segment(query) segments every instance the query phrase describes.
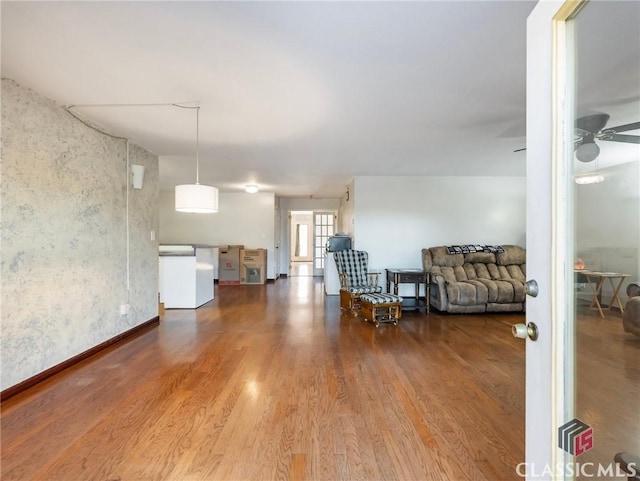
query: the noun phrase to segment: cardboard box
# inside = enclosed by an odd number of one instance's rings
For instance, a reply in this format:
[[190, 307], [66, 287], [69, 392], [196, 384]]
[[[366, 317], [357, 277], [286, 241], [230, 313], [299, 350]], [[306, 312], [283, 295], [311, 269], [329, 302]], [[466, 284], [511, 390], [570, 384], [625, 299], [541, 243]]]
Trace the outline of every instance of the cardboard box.
[[219, 256], [218, 277], [219, 285], [240, 285], [240, 251], [245, 247], [242, 245], [219, 246]]
[[242, 249], [240, 253], [240, 284], [264, 284], [266, 281], [267, 259], [267, 249]]

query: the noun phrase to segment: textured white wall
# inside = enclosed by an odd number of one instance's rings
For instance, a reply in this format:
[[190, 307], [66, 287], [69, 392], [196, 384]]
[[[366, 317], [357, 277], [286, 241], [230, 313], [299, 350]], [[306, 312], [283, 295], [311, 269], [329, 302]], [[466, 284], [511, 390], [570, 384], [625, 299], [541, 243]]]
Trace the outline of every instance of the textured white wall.
[[[88, 128], [51, 101], [7, 79], [2, 81], [2, 125], [3, 157], [1, 190], [2, 208], [2, 389], [8, 388], [156, 316], [158, 275], [157, 241], [150, 241], [150, 230], [158, 230], [158, 162], [156, 157], [135, 146], [131, 146], [130, 161], [146, 166], [143, 190], [129, 190], [130, 234], [130, 288], [127, 292], [127, 255], [126, 212], [127, 190], [126, 147], [125, 141], [113, 139]], [[128, 315], [120, 317], [120, 303], [128, 302], [132, 309]]]
[[[355, 177], [354, 218], [355, 248], [368, 251], [372, 268], [382, 271], [386, 268], [421, 268], [421, 249], [434, 246], [456, 244], [514, 244], [525, 246], [526, 185], [524, 177]], [[400, 294], [412, 295], [413, 286], [402, 286]]]
[[218, 246], [225, 245], [243, 245], [248, 248], [267, 248], [267, 278], [271, 279], [275, 278], [275, 194], [267, 192], [253, 194], [241, 193], [219, 193], [219, 212], [214, 214], [192, 214], [176, 212], [174, 191], [162, 191], [160, 195], [160, 243], [165, 244], [202, 244]]

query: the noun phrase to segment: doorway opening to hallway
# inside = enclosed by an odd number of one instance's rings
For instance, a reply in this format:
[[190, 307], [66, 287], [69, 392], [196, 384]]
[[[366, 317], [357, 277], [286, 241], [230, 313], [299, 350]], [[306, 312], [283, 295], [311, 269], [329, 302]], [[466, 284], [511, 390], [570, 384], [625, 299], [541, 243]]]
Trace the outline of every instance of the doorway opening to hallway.
[[291, 211], [289, 215], [289, 235], [290, 243], [289, 276], [324, 276], [325, 251], [327, 239], [335, 233], [336, 212]]

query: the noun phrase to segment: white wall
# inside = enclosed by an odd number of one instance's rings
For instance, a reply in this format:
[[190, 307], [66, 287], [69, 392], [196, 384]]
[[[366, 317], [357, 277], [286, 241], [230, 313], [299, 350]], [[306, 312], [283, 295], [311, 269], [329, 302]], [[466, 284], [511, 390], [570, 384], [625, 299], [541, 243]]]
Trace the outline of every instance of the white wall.
[[[421, 268], [421, 249], [440, 245], [463, 244], [513, 244], [525, 246], [526, 183], [524, 177], [356, 177], [353, 195], [354, 203], [354, 218], [355, 248], [368, 251], [371, 268], [382, 271], [386, 268]], [[413, 286], [401, 286], [400, 294], [411, 295]]]
[[288, 275], [288, 269], [290, 256], [291, 240], [289, 229], [289, 221], [288, 216], [291, 211], [337, 211], [340, 207], [340, 198], [319, 199], [307, 198], [293, 198], [281, 197], [280, 199], [281, 230], [280, 267], [281, 274]]
[[[2, 79], [2, 130], [3, 152], [1, 202], [2, 224], [2, 335], [1, 342], [2, 390], [9, 388], [157, 316], [158, 246], [149, 233], [158, 230], [159, 169], [157, 157], [134, 145], [130, 145], [130, 163], [145, 165], [143, 190], [126, 189], [130, 179], [126, 161], [126, 142], [101, 134], [79, 122], [52, 101], [8, 79]], [[131, 307], [129, 314], [120, 316], [120, 303], [128, 303]], [[127, 243], [131, 259], [127, 263]]]
[[354, 208], [356, 196], [357, 194], [354, 181], [352, 181], [347, 188], [348, 195], [345, 193], [340, 200], [340, 206], [338, 214], [338, 232], [345, 233], [354, 238]]
[[239, 244], [249, 248], [267, 248], [267, 279], [275, 279], [275, 194], [267, 192], [253, 194], [241, 193], [219, 193], [219, 212], [215, 214], [192, 214], [176, 212], [174, 191], [162, 191], [160, 195], [160, 227], [159, 238], [161, 244], [201, 244], [218, 246], [222, 245]]

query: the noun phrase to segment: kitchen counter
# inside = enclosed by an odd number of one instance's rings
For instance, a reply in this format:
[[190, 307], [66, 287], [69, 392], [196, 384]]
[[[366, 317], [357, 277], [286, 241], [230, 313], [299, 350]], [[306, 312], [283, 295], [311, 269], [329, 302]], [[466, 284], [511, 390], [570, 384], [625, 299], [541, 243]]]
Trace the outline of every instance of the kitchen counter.
[[161, 245], [159, 249], [159, 284], [160, 302], [164, 303], [164, 308], [196, 308], [214, 299], [214, 267], [217, 256], [217, 246], [195, 245]]

